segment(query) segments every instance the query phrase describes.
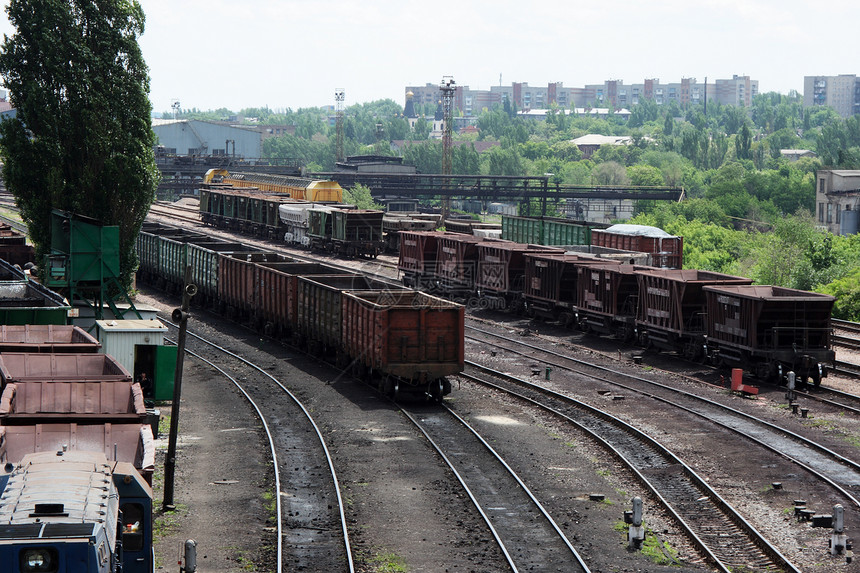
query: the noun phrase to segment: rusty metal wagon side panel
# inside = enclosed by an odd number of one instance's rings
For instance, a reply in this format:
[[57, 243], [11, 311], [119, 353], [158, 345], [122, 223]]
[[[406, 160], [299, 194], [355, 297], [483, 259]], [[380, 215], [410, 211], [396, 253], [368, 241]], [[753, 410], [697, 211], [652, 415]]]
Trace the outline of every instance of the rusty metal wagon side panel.
[[286, 335], [294, 329], [298, 311], [297, 282], [299, 276], [340, 275], [348, 275], [353, 273], [320, 263], [287, 262], [283, 263], [260, 263], [256, 265], [255, 283], [253, 287], [255, 313], [258, 320], [267, 325], [273, 334]]
[[423, 384], [462, 371], [464, 364], [464, 306], [415, 291], [377, 291], [373, 292], [345, 292], [343, 298], [343, 342], [346, 353], [366, 366], [415, 384]]
[[702, 270], [641, 269], [637, 270], [639, 281], [639, 308], [637, 322], [650, 330], [657, 331], [670, 332], [680, 336], [704, 334], [706, 303], [703, 287], [711, 285], [748, 285], [752, 283], [751, 279]]
[[522, 293], [525, 268], [524, 254], [529, 253], [549, 253], [564, 254], [563, 249], [538, 245], [529, 245], [501, 240], [488, 240], [478, 244], [478, 272], [476, 284], [479, 290], [510, 296]]
[[131, 374], [111, 356], [99, 353], [66, 353], [44, 354], [22, 353], [1, 353], [0, 358], [0, 381], [5, 385], [13, 382], [30, 381], [45, 381], [49, 380], [60, 381], [107, 381], [132, 380]]
[[297, 312], [296, 329], [308, 342], [318, 345], [322, 345], [330, 350], [341, 349], [342, 321], [342, 296], [345, 291], [404, 290], [402, 287], [395, 287], [381, 281], [359, 274], [335, 275], [326, 275], [307, 277], [299, 277], [297, 283]]
[[797, 374], [819, 380], [825, 371], [818, 365], [835, 360], [835, 354], [831, 347], [831, 312], [836, 298], [828, 295], [769, 285], [756, 285], [742, 286], [717, 285], [704, 287], [708, 308], [707, 332], [709, 350], [714, 361], [741, 363], [760, 376], [776, 376], [780, 365], [785, 366], [784, 371], [794, 370]]
[[79, 327], [71, 325], [0, 325], [0, 352], [45, 353], [62, 352], [81, 353], [98, 352], [101, 345], [94, 337]]

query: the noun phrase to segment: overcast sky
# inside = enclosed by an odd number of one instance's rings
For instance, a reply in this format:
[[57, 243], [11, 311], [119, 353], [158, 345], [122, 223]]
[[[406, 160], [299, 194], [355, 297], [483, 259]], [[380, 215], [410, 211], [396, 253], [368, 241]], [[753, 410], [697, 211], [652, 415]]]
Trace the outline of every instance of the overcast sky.
[[[760, 91], [803, 91], [803, 75], [860, 74], [860, 51], [856, 43], [859, 6], [852, 0], [824, 0], [814, 3], [796, 0], [623, 0], [587, 3], [578, 0], [413, 2], [409, 0], [243, 0], [140, 0], [146, 15], [146, 30], [140, 41], [151, 76], [151, 98], [155, 112], [168, 111], [176, 99], [183, 109], [266, 107], [278, 109], [333, 105], [335, 90], [345, 89], [345, 106], [387, 98], [403, 103], [405, 85], [439, 84], [443, 76], [453, 76], [456, 83], [478, 90], [519, 81], [540, 87], [558, 81], [571, 88], [617, 79], [631, 85], [653, 77], [667, 84], [691, 76], [700, 82], [746, 74], [760, 81]], [[0, 32], [13, 34], [3, 11]]]

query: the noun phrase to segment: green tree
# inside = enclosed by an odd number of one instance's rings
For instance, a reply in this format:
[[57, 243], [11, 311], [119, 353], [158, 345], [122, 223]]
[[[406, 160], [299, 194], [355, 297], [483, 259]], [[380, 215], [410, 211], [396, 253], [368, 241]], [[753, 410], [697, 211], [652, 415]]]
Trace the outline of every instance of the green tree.
[[836, 301], [832, 313], [833, 317], [847, 320], [856, 321], [860, 320], [860, 269], [856, 269], [853, 273], [820, 288], [820, 292], [836, 297]]
[[747, 123], [744, 123], [736, 137], [735, 142], [736, 157], [739, 159], [750, 159], [751, 155], [752, 138], [752, 134]]
[[648, 165], [640, 165], [631, 166], [627, 168], [627, 174], [632, 185], [641, 186], [661, 186], [665, 184], [662, 172], [658, 168]]
[[442, 143], [438, 140], [429, 140], [425, 141], [407, 144], [403, 152], [404, 161], [408, 164], [414, 165], [419, 173], [441, 173], [442, 167]]
[[500, 147], [494, 147], [483, 154], [487, 174], [491, 175], [512, 176], [522, 176], [524, 171], [523, 158], [515, 147], [504, 148]]
[[344, 203], [354, 205], [359, 209], [366, 209], [381, 210], [385, 208], [373, 200], [370, 188], [361, 184], [356, 184], [353, 188], [343, 190], [343, 199]]
[[607, 161], [596, 166], [592, 171], [592, 176], [595, 184], [600, 185], [621, 186], [625, 186], [631, 183], [624, 166], [614, 161]]
[[5, 183], [16, 199], [39, 256], [50, 250], [50, 215], [53, 208], [82, 214], [120, 228], [120, 280], [124, 287], [129, 287], [137, 262], [133, 244], [155, 194], [159, 178], [153, 155], [155, 137], [151, 128], [148, 71], [136, 38], [144, 32], [144, 13], [137, 0], [11, 0], [7, 8], [8, 18], [17, 31], [12, 37], [5, 37], [0, 54], [0, 71], [18, 115], [0, 124]]

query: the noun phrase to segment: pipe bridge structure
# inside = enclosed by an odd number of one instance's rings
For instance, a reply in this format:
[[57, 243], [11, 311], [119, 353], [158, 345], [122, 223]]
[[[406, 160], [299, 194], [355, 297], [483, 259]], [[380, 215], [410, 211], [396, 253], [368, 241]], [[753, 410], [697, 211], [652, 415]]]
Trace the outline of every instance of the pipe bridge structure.
[[541, 215], [545, 215], [547, 203], [565, 199], [645, 200], [680, 201], [684, 198], [684, 188], [663, 186], [596, 186], [551, 184], [548, 177], [417, 174], [412, 175], [344, 172], [321, 172], [309, 174], [310, 177], [337, 181], [343, 188], [351, 188], [358, 184], [368, 187], [374, 197], [442, 198], [463, 198], [492, 202], [511, 200], [521, 201], [535, 199], [539, 200]]

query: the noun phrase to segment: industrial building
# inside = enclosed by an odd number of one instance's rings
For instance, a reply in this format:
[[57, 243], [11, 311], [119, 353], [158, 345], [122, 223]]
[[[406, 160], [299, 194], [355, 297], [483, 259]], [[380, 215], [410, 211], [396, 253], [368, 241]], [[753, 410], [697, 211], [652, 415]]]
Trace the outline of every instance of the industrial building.
[[817, 184], [816, 188], [817, 220], [819, 226], [834, 234], [841, 235], [857, 234], [860, 221], [860, 170], [818, 170], [816, 176]]
[[245, 159], [252, 162], [262, 156], [262, 148], [263, 134], [257, 126], [240, 126], [221, 123], [186, 119], [152, 119], [152, 126], [159, 144], [166, 155], [193, 156], [226, 156]]

